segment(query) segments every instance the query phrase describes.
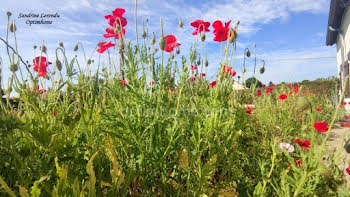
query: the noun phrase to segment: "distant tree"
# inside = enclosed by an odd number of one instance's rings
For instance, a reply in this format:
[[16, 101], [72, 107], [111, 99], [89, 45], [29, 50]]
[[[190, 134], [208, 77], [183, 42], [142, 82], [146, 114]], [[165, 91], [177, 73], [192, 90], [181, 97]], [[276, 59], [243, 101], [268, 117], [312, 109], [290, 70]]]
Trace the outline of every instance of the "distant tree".
[[268, 86], [271, 87], [273, 83], [271, 82], [273, 81], [270, 81]]
[[245, 85], [249, 88], [255, 84], [256, 84], [256, 87], [261, 87], [263, 86], [262, 82], [261, 82], [254, 77], [250, 77], [252, 78], [249, 78], [246, 80]]
[[304, 83], [311, 82], [309, 80], [304, 80], [300, 83]]

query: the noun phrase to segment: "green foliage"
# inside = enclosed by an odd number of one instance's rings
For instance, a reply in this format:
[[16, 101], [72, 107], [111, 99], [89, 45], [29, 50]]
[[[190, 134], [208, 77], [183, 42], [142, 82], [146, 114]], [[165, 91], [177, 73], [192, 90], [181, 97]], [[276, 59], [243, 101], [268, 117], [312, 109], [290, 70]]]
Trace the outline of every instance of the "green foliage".
[[257, 79], [254, 77], [250, 77], [252, 78], [248, 78], [245, 82], [245, 85], [249, 88], [256, 84], [256, 87], [259, 88], [263, 86], [262, 82], [261, 82]]

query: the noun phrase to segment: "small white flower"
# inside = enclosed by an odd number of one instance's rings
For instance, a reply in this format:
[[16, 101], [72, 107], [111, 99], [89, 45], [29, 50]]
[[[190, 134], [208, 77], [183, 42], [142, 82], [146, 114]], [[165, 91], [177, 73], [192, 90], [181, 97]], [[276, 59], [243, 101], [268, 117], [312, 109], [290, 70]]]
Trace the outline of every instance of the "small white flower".
[[287, 152], [294, 152], [294, 150], [295, 150], [293, 145], [283, 142], [284, 143], [280, 143], [280, 147], [282, 151], [285, 150], [287, 150]]

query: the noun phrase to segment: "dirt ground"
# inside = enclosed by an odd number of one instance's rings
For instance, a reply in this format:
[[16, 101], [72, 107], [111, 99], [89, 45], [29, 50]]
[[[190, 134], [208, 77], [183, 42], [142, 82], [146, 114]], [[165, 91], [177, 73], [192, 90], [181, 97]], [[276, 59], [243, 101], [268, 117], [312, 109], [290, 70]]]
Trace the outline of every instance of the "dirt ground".
[[338, 151], [336, 152], [341, 151], [340, 157], [337, 163], [337, 164], [340, 169], [340, 170], [344, 171], [346, 179], [347, 179], [347, 186], [350, 187], [350, 175], [347, 174], [345, 170], [350, 162], [350, 128], [346, 127], [341, 127], [338, 125], [329, 132], [331, 132], [326, 146], [329, 152]]

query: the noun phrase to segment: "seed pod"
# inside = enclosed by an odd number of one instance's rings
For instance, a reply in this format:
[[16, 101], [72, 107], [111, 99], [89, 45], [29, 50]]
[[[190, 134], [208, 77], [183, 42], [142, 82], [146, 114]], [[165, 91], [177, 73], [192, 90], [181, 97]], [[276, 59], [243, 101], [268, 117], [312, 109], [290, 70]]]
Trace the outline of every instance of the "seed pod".
[[179, 19], [179, 28], [183, 28], [183, 23], [180, 17]]
[[17, 29], [15, 24], [13, 23], [9, 24], [9, 28], [8, 26], [10, 32], [12, 32], [12, 33], [16, 31]]
[[78, 44], [76, 44], [73, 49], [75, 52], [78, 50]]
[[174, 58], [174, 54], [172, 53], [170, 57], [171, 60], [175, 59]]
[[155, 36], [154, 32], [152, 32], [152, 37], [150, 43], [153, 47], [154, 44], [156, 39]]
[[62, 67], [62, 64], [60, 60], [58, 59], [56, 59], [56, 64], [55, 65], [58, 70], [61, 71]]
[[263, 74], [265, 71], [265, 67], [264, 66], [260, 68], [260, 74]]
[[63, 48], [64, 46], [62, 41], [60, 41], [59, 40], [58, 45]]
[[160, 37], [159, 42], [159, 46], [161, 50], [164, 50], [166, 46], [166, 42], [164, 37], [162, 37], [164, 36]]
[[209, 64], [207, 58], [205, 61], [205, 67], [208, 67]]
[[176, 51], [176, 54], [180, 54], [180, 50], [178, 48]]
[[18, 70], [18, 66], [15, 62], [14, 64], [11, 64], [10, 67], [10, 71], [12, 72], [16, 72]]
[[89, 66], [92, 62], [92, 60], [90, 59], [89, 60], [88, 58], [87, 63]]
[[47, 49], [45, 45], [42, 45], [40, 48], [40, 50], [44, 53], [48, 52], [47, 51]]
[[13, 14], [11, 12], [7, 11], [7, 16], [9, 17]]
[[206, 38], [205, 33], [202, 33], [201, 37], [201, 41], [204, 42]]
[[33, 47], [34, 51], [37, 47], [35, 44]]

